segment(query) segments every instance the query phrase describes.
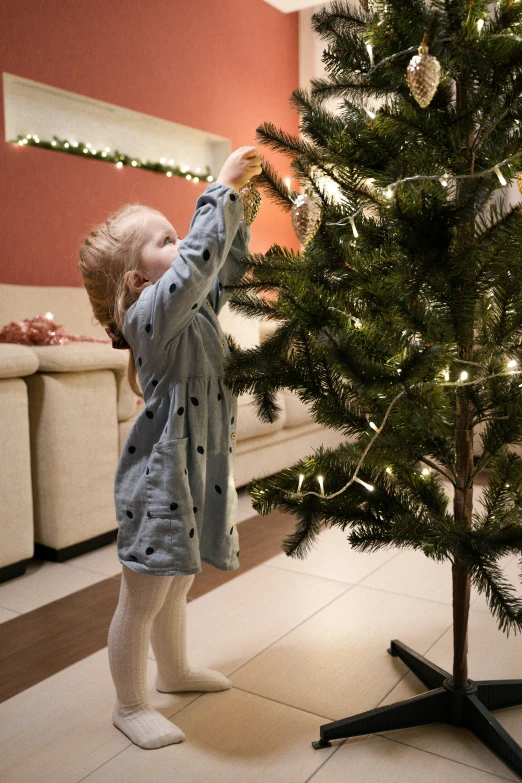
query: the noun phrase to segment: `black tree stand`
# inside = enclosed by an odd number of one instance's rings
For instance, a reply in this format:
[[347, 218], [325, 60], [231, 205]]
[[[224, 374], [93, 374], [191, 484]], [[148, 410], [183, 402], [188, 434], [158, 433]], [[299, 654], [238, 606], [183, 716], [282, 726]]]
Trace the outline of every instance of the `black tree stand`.
[[388, 652], [402, 660], [430, 691], [409, 699], [320, 726], [320, 740], [311, 744], [317, 749], [331, 746], [331, 740], [412, 727], [438, 722], [446, 722], [452, 725], [470, 729], [483, 742], [513, 771], [522, 779], [522, 749], [489, 711], [522, 704], [522, 680], [493, 680], [479, 681], [467, 680], [467, 686], [460, 688], [454, 687], [451, 675], [397, 640], [393, 640]]

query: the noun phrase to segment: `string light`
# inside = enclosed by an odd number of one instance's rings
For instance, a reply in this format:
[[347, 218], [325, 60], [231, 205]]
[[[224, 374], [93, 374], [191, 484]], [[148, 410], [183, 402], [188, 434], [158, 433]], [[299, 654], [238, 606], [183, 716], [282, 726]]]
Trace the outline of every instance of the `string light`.
[[369, 491], [374, 491], [374, 486], [373, 486], [369, 484], [357, 477], [356, 476], [355, 481], [356, 481], [363, 486]]
[[370, 420], [369, 425], [373, 430], [378, 432], [378, 428], [376, 424]]
[[371, 110], [367, 107], [365, 106], [364, 108], [366, 112], [371, 119], [375, 119], [376, 115], [376, 113]]
[[462, 371], [460, 375], [460, 380], [463, 381], [467, 380], [468, 379], [468, 375], [467, 371]]
[[324, 495], [323, 475], [319, 475], [317, 478], [318, 481], [320, 486], [321, 494], [323, 497]]
[[440, 177], [439, 181], [443, 187], [447, 187], [448, 186], [448, 182], [446, 177], [445, 175], [441, 177]]
[[370, 66], [372, 69], [374, 65], [373, 50], [371, 43], [366, 43], [366, 48], [369, 56], [370, 62]]
[[449, 370], [445, 370], [444, 372], [443, 370], [443, 376], [445, 381], [449, 381], [450, 377], [450, 375]]
[[425, 476], [431, 475], [430, 474], [430, 470], [428, 468], [424, 468], [422, 471], [422, 475]]
[[509, 368], [513, 368], [517, 366], [518, 362], [515, 360], [510, 360], [507, 365]]
[[353, 217], [351, 217], [350, 220], [351, 225], [354, 237], [356, 238], [360, 235], [359, 234], [355, 225], [355, 222]]
[[299, 477], [299, 482], [297, 492], [300, 493], [302, 484], [304, 480], [304, 474], [300, 474]]
[[485, 23], [484, 19], [479, 19], [477, 22], [477, 29], [479, 34], [481, 33]]
[[503, 186], [507, 185], [507, 182], [505, 178], [501, 172], [499, 166], [497, 165], [493, 167], [493, 168], [498, 178], [501, 185]]

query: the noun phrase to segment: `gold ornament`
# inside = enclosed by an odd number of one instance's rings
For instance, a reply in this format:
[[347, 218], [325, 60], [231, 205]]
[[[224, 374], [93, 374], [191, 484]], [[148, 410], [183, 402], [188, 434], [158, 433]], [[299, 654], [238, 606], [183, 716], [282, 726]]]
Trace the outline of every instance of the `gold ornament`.
[[436, 92], [440, 79], [440, 75], [441, 67], [439, 61], [433, 56], [428, 53], [427, 38], [427, 34], [425, 34], [423, 41], [418, 50], [419, 54], [412, 57], [408, 66], [406, 75], [411, 93], [419, 105], [423, 108], [428, 106]]
[[522, 172], [518, 172], [517, 175], [517, 185], [520, 192], [522, 195]]
[[262, 199], [260, 193], [249, 180], [244, 187], [239, 191], [239, 195], [243, 203], [244, 212], [243, 221], [246, 225], [250, 225], [256, 217], [260, 208]]
[[305, 193], [297, 195], [291, 210], [292, 224], [297, 237], [306, 246], [315, 235], [321, 223], [323, 211], [321, 202], [317, 198], [312, 197], [310, 188], [305, 188]]

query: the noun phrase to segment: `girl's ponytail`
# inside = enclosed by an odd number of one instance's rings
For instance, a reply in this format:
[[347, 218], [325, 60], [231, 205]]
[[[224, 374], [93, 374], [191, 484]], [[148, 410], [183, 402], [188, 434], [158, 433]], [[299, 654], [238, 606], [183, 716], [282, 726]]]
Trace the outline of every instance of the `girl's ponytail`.
[[145, 205], [137, 204], [130, 204], [123, 207], [111, 216], [103, 223], [93, 229], [79, 250], [80, 260], [78, 265], [96, 319], [106, 330], [113, 341], [113, 347], [129, 350], [128, 381], [135, 394], [143, 396], [132, 350], [123, 336], [123, 326], [126, 312], [139, 297], [139, 293], [129, 289], [125, 283], [124, 277], [126, 272], [137, 269], [140, 261], [140, 252], [145, 240], [143, 229], [144, 220], [149, 212], [158, 212]]

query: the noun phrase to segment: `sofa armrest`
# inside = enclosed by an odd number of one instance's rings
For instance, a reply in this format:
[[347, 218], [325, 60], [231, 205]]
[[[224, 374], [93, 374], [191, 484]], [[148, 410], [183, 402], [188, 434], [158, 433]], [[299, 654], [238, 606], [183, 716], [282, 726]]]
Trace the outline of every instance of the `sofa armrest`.
[[259, 327], [260, 343], [264, 342], [278, 327], [283, 321], [277, 320], [269, 320], [265, 318], [259, 321]]
[[0, 378], [9, 378], [26, 376], [37, 372], [39, 363], [37, 358], [32, 351], [30, 347], [18, 344], [4, 343], [0, 343]]
[[29, 350], [33, 352], [38, 361], [38, 371], [49, 373], [76, 373], [104, 369], [112, 369], [116, 375], [118, 400], [117, 404], [118, 414], [118, 421], [125, 421], [136, 414], [138, 398], [131, 389], [127, 379], [127, 371], [129, 356], [128, 351], [114, 350], [111, 344], [97, 343], [82, 341], [76, 341], [63, 345], [30, 346]]

